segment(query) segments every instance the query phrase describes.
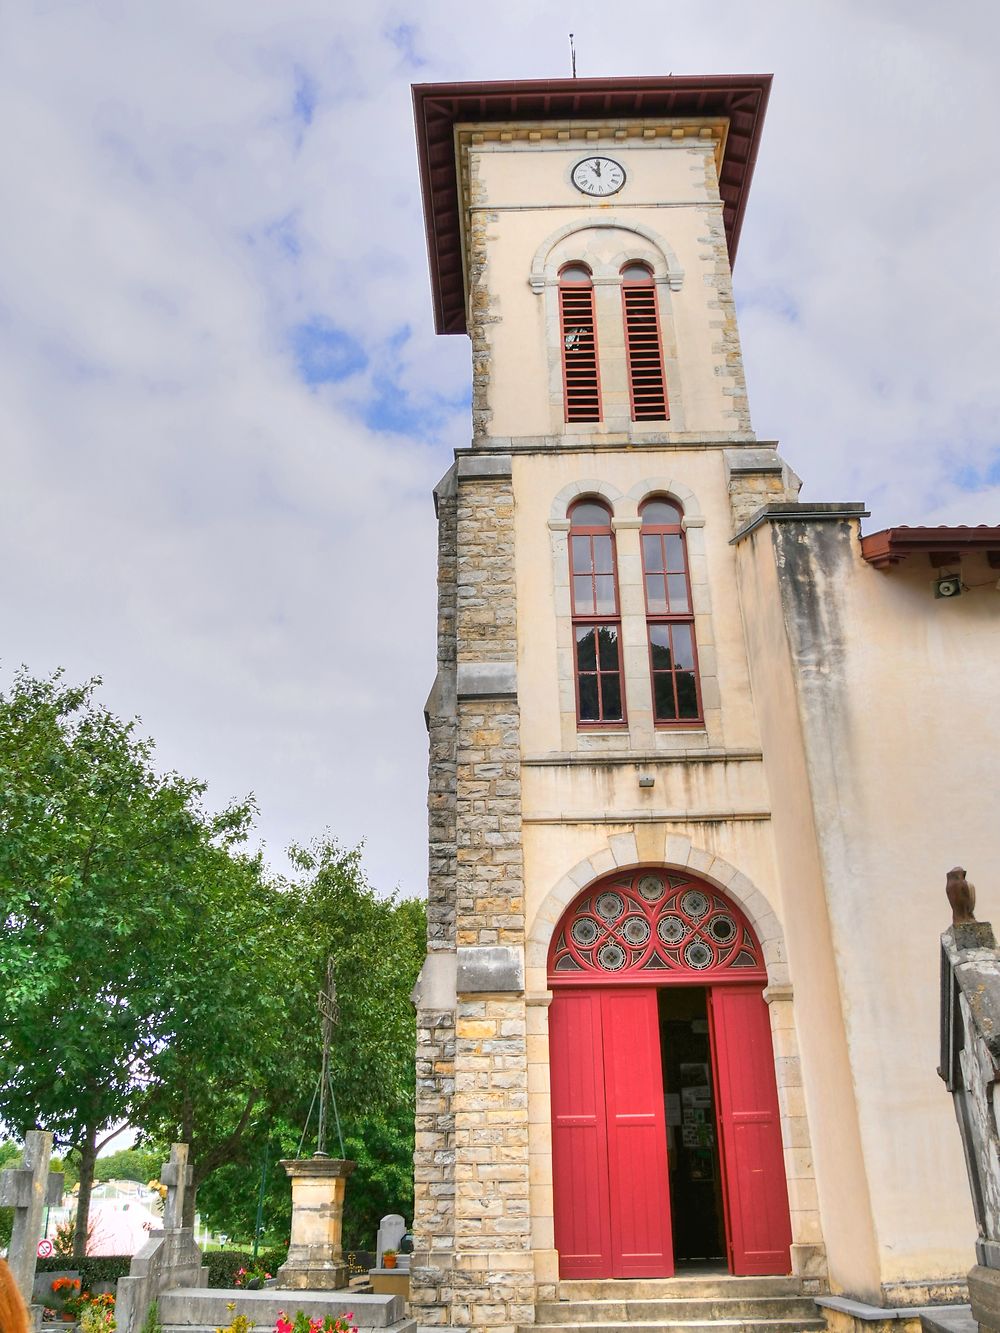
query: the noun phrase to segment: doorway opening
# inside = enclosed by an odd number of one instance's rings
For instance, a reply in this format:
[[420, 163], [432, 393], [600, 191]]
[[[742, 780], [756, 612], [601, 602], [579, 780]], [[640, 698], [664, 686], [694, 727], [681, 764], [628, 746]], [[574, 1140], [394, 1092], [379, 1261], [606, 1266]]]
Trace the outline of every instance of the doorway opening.
[[664, 987], [657, 992], [662, 1076], [663, 1081], [674, 1258], [676, 1267], [727, 1270], [727, 1253], [718, 1126], [706, 988], [694, 986]]
[[585, 1279], [671, 1277], [676, 1265], [743, 1276], [789, 1273], [791, 1233], [769, 1012], [762, 992], [767, 980], [760, 943], [744, 913], [718, 887], [669, 869], [646, 867], [614, 874], [583, 890], [567, 909], [552, 936], [548, 974], [553, 996], [548, 1015], [551, 1104], [554, 1233], [561, 1277]]

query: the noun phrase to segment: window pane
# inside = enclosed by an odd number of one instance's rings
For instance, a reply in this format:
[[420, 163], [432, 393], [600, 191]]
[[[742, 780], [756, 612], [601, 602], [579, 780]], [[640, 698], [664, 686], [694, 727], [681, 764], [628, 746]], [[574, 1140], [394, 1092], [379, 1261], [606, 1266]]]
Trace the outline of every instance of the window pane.
[[619, 664], [618, 653], [618, 633], [617, 628], [610, 626], [602, 626], [598, 628], [600, 663], [602, 669], [608, 669], [617, 670]]
[[665, 593], [663, 576], [654, 576], [646, 577], [647, 610], [652, 614], [664, 613], [668, 610]]
[[617, 673], [602, 675], [601, 680], [603, 703], [603, 720], [622, 720], [622, 708], [620, 678]]
[[595, 578], [596, 590], [596, 614], [614, 614], [616, 610], [615, 598], [614, 579], [613, 575], [599, 575]]
[[641, 283], [652, 284], [653, 278], [649, 269], [643, 264], [636, 263], [627, 265], [622, 271], [621, 276], [623, 281], [633, 283]]
[[570, 519], [572, 527], [610, 527], [610, 511], [604, 506], [594, 501], [583, 501], [573, 507]]
[[594, 536], [593, 541], [594, 555], [594, 567], [596, 572], [603, 574], [609, 574], [613, 573], [612, 556], [612, 544], [610, 536]]
[[658, 535], [643, 535], [642, 540], [642, 549], [644, 569], [648, 573], [659, 572], [663, 570], [663, 553], [661, 540]]
[[579, 695], [580, 719], [586, 721], [600, 721], [599, 712], [597, 679], [596, 675], [581, 675], [579, 679]]
[[584, 626], [576, 628], [577, 653], [577, 671], [596, 670], [596, 654], [595, 629], [591, 626]]
[[571, 541], [572, 568], [575, 573], [591, 572], [591, 539], [586, 536], [572, 536]]
[[672, 659], [668, 625], [652, 625], [650, 629], [651, 658], [653, 670], [658, 671], [670, 670], [672, 666]]
[[691, 626], [687, 624], [677, 624], [672, 627], [675, 666], [679, 669], [693, 670], [694, 666], [693, 638]]
[[575, 576], [573, 580], [574, 611], [578, 614], [589, 615], [595, 612], [592, 577], [588, 576]]
[[653, 676], [655, 713], [657, 720], [674, 720], [676, 716], [673, 689], [673, 676], [669, 674], [657, 674]]
[[683, 574], [668, 575], [667, 579], [670, 610], [675, 613], [689, 612], [690, 608], [687, 589], [687, 581]]
[[668, 534], [665, 539], [667, 558], [667, 569], [673, 572], [685, 572], [685, 562], [682, 538], [678, 535]]
[[565, 283], [570, 283], [589, 284], [591, 281], [591, 273], [582, 265], [568, 265], [560, 271], [559, 278], [560, 282]]
[[698, 717], [697, 696], [695, 678], [693, 672], [678, 672], [676, 677], [679, 706], [679, 717], [684, 718], [694, 718]]
[[643, 506], [641, 518], [645, 525], [679, 525], [681, 517], [680, 511], [676, 506], [669, 502], [661, 500], [652, 500]]

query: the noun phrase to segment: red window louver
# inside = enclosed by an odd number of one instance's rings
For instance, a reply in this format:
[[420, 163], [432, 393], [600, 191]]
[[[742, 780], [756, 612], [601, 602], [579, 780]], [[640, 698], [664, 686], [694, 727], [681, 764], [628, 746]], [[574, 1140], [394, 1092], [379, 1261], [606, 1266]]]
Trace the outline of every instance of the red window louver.
[[651, 273], [641, 266], [631, 265], [623, 274], [623, 303], [632, 421], [668, 420], [669, 415], [657, 305], [656, 291]]
[[601, 420], [601, 404], [597, 352], [594, 296], [589, 273], [579, 265], [561, 274], [560, 289], [560, 324], [564, 386], [565, 418], [567, 422], [596, 422]]

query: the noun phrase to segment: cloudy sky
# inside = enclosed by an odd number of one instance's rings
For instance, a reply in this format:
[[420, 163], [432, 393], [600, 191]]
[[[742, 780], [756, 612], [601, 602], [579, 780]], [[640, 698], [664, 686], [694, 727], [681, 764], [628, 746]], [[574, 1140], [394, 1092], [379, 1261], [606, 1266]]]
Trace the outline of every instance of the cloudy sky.
[[142, 718], [164, 765], [208, 780], [215, 804], [253, 790], [269, 855], [329, 828], [348, 845], [366, 839], [368, 871], [379, 888], [423, 893], [425, 757], [422, 705], [433, 676], [434, 526], [430, 490], [468, 434], [469, 354], [465, 338], [433, 336], [409, 93], [410, 82], [567, 76], [567, 31], [575, 30], [581, 75], [774, 71], [775, 83], [735, 273], [754, 420], [806, 479], [805, 498], [869, 501], [869, 529], [905, 521], [1000, 522], [1000, 301], [997, 53], [1000, 9], [994, 0], [716, 0], [710, 5], [572, 3], [301, 0], [9, 0], [0, 11], [0, 450], [0, 669], [4, 683], [20, 661], [39, 674], [62, 664], [74, 680], [100, 673], [108, 706]]

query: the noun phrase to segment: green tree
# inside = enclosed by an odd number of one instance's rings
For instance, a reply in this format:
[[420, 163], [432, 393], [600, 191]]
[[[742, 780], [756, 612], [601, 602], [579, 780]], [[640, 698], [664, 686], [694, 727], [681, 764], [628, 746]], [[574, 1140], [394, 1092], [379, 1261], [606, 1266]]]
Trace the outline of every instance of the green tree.
[[188, 895], [206, 873], [206, 861], [244, 836], [252, 813], [248, 802], [211, 817], [202, 809], [203, 784], [153, 769], [153, 744], [137, 734], [135, 721], [122, 721], [94, 701], [97, 679], [80, 686], [67, 685], [60, 674], [37, 680], [21, 669], [0, 705], [0, 1119], [22, 1131], [37, 1125], [53, 1131], [57, 1143], [78, 1153], [80, 1178], [76, 1233], [77, 1254], [84, 1248], [97, 1155], [128, 1121], [149, 1062], [162, 1044], [169, 1007], [163, 993], [164, 962], [183, 941], [190, 914]]
[[94, 1176], [95, 1182], [104, 1182], [114, 1180], [130, 1180], [145, 1184], [159, 1177], [162, 1165], [166, 1158], [165, 1150], [134, 1147], [103, 1155], [95, 1163]]
[[[269, 1161], [264, 1207], [264, 1231], [269, 1242], [287, 1241], [291, 1191], [279, 1158], [295, 1156], [311, 1106], [320, 1068], [320, 1028], [315, 999], [329, 955], [334, 958], [339, 1014], [331, 1051], [331, 1072], [347, 1154], [359, 1163], [348, 1183], [345, 1217], [346, 1243], [358, 1248], [371, 1246], [378, 1220], [386, 1212], [412, 1209], [412, 1175], [415, 1014], [409, 998], [424, 954], [425, 914], [422, 902], [378, 896], [364, 878], [359, 850], [345, 850], [329, 837], [310, 848], [292, 851], [300, 874], [281, 888], [282, 920], [294, 978], [307, 980], [287, 1015], [290, 1025], [282, 1034], [286, 1053], [296, 1053], [261, 1097], [246, 1129], [240, 1149], [226, 1166], [203, 1180], [198, 1207], [209, 1226], [249, 1240], [253, 1238], [262, 1164]], [[316, 1111], [313, 1107], [303, 1153], [315, 1148]], [[335, 1125], [331, 1118], [326, 1151], [340, 1154]], [[205, 1098], [210, 1097], [211, 1069], [197, 1086]]]

